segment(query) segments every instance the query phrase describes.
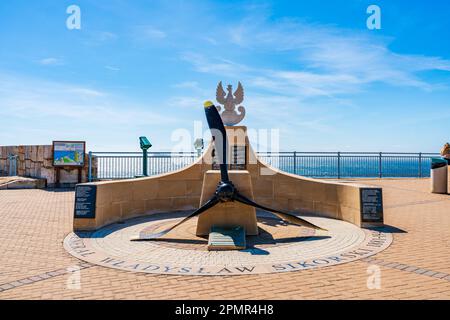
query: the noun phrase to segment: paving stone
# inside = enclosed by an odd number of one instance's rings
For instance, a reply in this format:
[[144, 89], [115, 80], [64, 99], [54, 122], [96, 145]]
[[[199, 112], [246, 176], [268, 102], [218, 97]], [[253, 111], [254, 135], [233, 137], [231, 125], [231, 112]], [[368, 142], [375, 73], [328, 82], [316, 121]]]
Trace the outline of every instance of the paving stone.
[[422, 269], [416, 269], [414, 272], [418, 274], [425, 274], [427, 271], [428, 270]]
[[23, 284], [28, 284], [34, 282], [32, 280], [28, 279], [22, 279], [18, 281]]
[[397, 269], [401, 270], [405, 270], [410, 266], [402, 264], [399, 264], [394, 267]]
[[4, 284], [0, 286], [1, 289], [6, 290], [13, 288], [14, 288], [14, 286], [10, 284]]
[[[81, 290], [67, 289], [68, 275], [65, 271], [68, 266], [80, 265], [80, 261], [65, 252], [62, 246], [63, 238], [72, 231], [74, 191], [55, 192], [43, 190], [0, 190], [0, 261], [0, 299], [109, 299], [238, 299], [250, 296], [255, 299], [450, 299], [450, 238], [443, 239], [450, 229], [450, 199], [447, 195], [429, 194], [429, 179], [366, 179], [359, 182], [382, 187], [385, 206], [385, 223], [401, 231], [393, 231], [394, 242], [388, 249], [376, 255], [373, 259], [398, 265], [392, 268], [381, 266], [382, 276], [382, 288], [378, 290], [367, 289], [368, 267], [373, 263], [361, 260], [331, 267], [293, 272], [233, 277], [220, 276], [216, 277], [181, 276], [145, 274], [135, 273], [96, 266], [85, 269], [81, 272]], [[28, 279], [46, 273], [52, 277], [35, 282]], [[419, 269], [439, 273], [429, 276], [412, 272]], [[24, 285], [14, 287], [10, 285], [5, 290], [2, 286], [16, 281]]]
[[390, 263], [384, 264], [385, 267], [393, 268], [397, 268], [395, 267], [399, 266], [399, 264], [394, 262]]
[[24, 284], [18, 281], [13, 281], [15, 282], [8, 283], [14, 287], [20, 286]]
[[447, 273], [437, 273], [432, 276], [439, 279], [440, 279], [444, 278], [449, 275], [445, 274]]
[[40, 276], [34, 276], [29, 279], [33, 281], [38, 281], [43, 280]]

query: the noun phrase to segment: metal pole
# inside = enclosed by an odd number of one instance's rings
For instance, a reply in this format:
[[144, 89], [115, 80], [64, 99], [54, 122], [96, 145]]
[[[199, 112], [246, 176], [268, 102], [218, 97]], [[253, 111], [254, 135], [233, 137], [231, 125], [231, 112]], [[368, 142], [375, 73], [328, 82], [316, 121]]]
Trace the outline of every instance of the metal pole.
[[148, 176], [148, 165], [147, 160], [148, 162], [148, 156], [147, 151], [145, 148], [143, 151], [143, 176]]
[[294, 174], [297, 174], [297, 166], [296, 155], [296, 151], [294, 151]]
[[422, 154], [420, 151], [419, 156], [419, 178], [422, 178]]
[[92, 182], [92, 151], [89, 151], [89, 156], [88, 160], [89, 164], [88, 171], [88, 181], [91, 182]]
[[338, 152], [338, 179], [342, 178], [341, 177], [341, 152]]
[[379, 178], [382, 178], [383, 174], [382, 176], [382, 152], [380, 152], [379, 155]]

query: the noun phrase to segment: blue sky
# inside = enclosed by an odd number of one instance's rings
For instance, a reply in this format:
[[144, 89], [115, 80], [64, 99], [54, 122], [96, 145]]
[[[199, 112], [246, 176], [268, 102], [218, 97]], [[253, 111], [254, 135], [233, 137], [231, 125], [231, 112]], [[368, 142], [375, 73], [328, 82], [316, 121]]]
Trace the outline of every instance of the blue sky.
[[[177, 133], [188, 132], [195, 139], [194, 121], [201, 121], [206, 132], [202, 101], [214, 99], [218, 81], [236, 86], [239, 80], [244, 84], [247, 115], [242, 124], [254, 129], [280, 129], [281, 150], [314, 151], [375, 151], [436, 152], [450, 137], [450, 1], [357, 1], [203, 1], [45, 0], [39, 1], [9, 0], [0, 2], [0, 145], [33, 144], [49, 144], [53, 140], [86, 140], [88, 149], [96, 151], [136, 151], [139, 135], [147, 135], [153, 143], [153, 150], [170, 150], [179, 143]], [[382, 30], [370, 30], [366, 27], [367, 7], [375, 3], [381, 8]], [[67, 7], [73, 3], [81, 8], [81, 30], [66, 29]]]

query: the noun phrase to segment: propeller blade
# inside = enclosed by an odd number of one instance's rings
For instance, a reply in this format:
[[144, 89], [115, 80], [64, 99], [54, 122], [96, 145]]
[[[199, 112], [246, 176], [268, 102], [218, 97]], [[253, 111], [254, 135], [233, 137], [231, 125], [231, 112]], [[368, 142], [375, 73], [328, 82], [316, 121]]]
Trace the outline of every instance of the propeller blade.
[[137, 241], [154, 240], [159, 238], [165, 235], [177, 227], [186, 222], [192, 218], [201, 214], [207, 210], [211, 208], [221, 201], [215, 196], [212, 198], [201, 207], [185, 218], [176, 224], [169, 228], [160, 232], [152, 234], [144, 234], [142, 233], [137, 236], [131, 238], [130, 240], [133, 241]]
[[274, 214], [283, 220], [292, 224], [306, 227], [318, 230], [329, 231], [324, 229], [309, 222], [292, 214], [284, 212], [263, 206], [256, 203], [246, 197], [242, 195], [237, 191], [233, 199], [244, 204], [270, 212]]
[[[210, 101], [206, 101], [204, 104], [207, 121], [212, 134], [214, 137], [215, 148], [218, 158], [220, 167], [221, 175], [221, 182], [229, 182], [227, 160], [227, 151], [228, 141], [226, 131], [223, 122], [219, 113], [217, 109], [214, 104]], [[218, 145], [218, 139], [222, 140], [221, 141], [221, 145]], [[220, 134], [221, 137], [214, 136], [216, 134]]]

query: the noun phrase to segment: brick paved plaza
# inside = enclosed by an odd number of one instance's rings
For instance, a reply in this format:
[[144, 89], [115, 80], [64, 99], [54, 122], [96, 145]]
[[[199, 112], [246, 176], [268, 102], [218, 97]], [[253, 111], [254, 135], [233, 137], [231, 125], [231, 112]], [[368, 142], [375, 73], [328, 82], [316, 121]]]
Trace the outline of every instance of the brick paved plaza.
[[[384, 179], [380, 180], [360, 180], [365, 183], [383, 187], [385, 211], [385, 221], [393, 237], [393, 243], [385, 250], [371, 257], [343, 264], [295, 272], [234, 276], [193, 276], [163, 275], [129, 272], [85, 263], [68, 254], [63, 247], [63, 240], [72, 230], [74, 191], [34, 190], [0, 190], [0, 299], [450, 299], [450, 196], [429, 193], [429, 179]], [[377, 265], [381, 273], [381, 289], [368, 289], [367, 282], [372, 265]], [[77, 265], [81, 268], [81, 287], [77, 289], [67, 285], [73, 275], [70, 271]]]

